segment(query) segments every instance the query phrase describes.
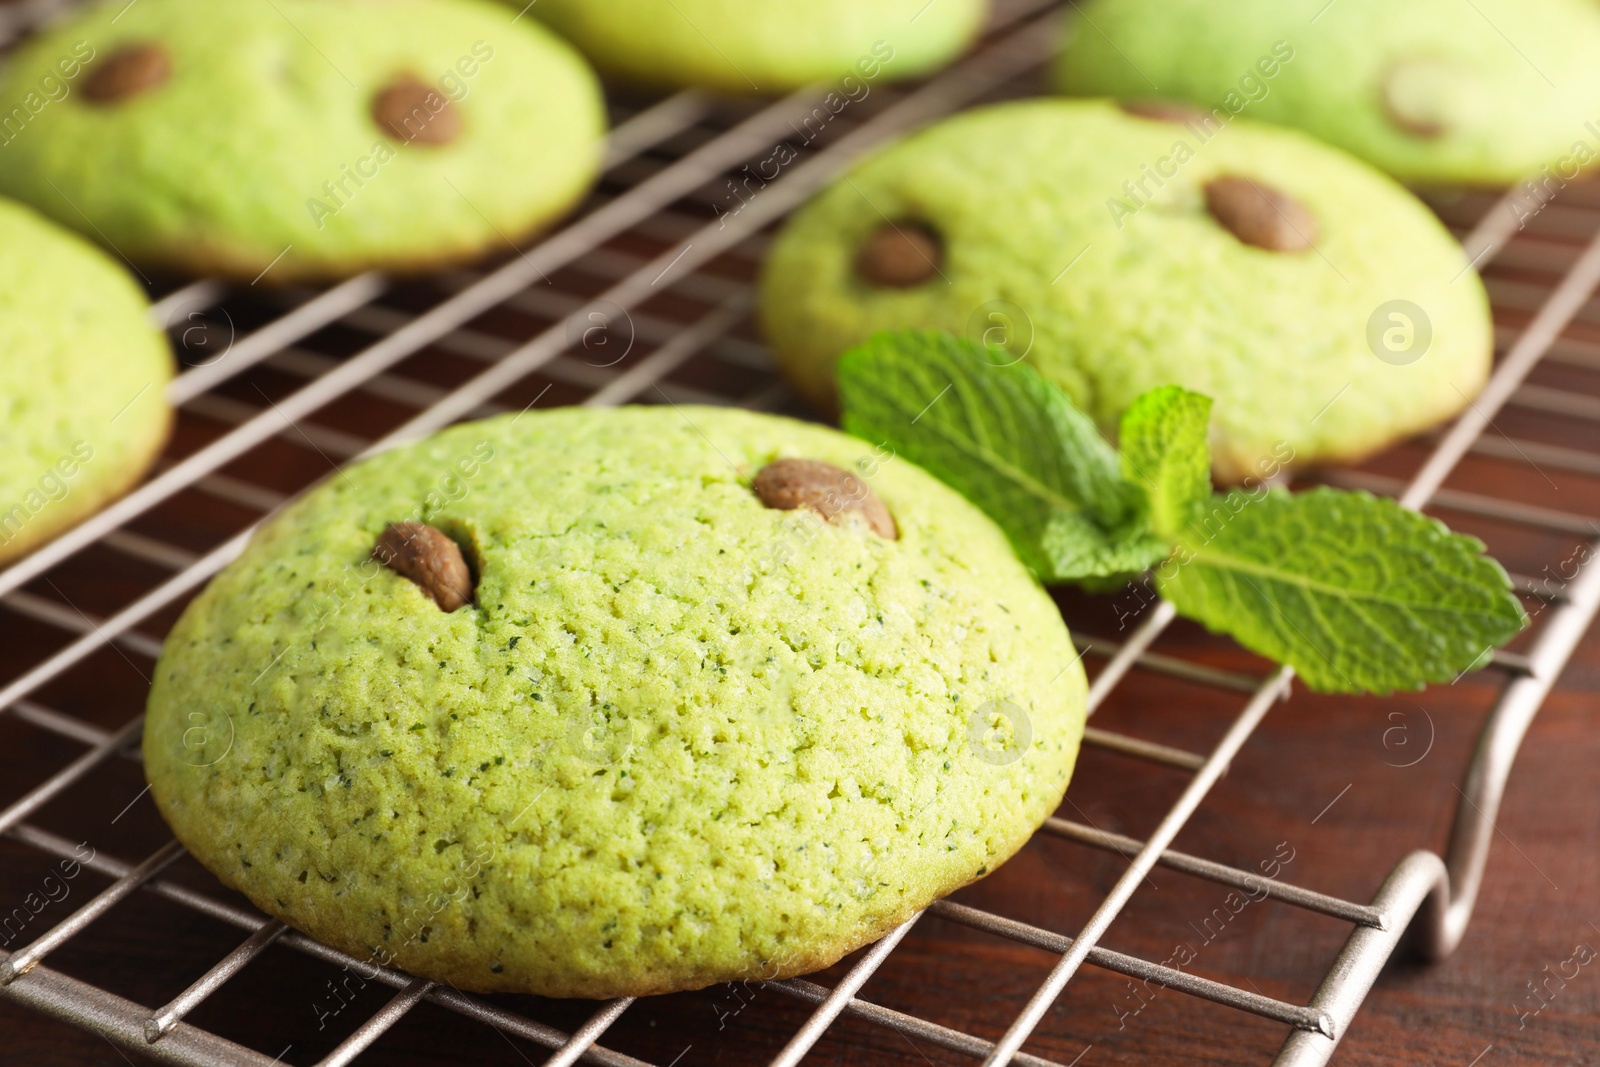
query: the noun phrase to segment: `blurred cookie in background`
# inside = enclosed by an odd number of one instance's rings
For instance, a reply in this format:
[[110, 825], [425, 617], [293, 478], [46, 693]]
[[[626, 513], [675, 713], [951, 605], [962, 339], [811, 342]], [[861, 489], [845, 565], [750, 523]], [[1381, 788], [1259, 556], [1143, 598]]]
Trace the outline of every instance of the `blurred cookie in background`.
[[18, 101], [4, 124], [0, 189], [145, 266], [273, 282], [336, 278], [369, 269], [420, 270], [502, 249], [559, 217], [585, 194], [599, 167], [606, 119], [597, 81], [582, 57], [531, 19], [514, 22], [487, 0], [278, 0], [274, 3], [213, 4], [198, 0], [145, 0], [135, 5], [98, 5], [23, 45], [0, 77], [0, 101]]
[[956, 58], [982, 28], [987, 0], [802, 0], [560, 0], [541, 0], [527, 9], [580, 48], [609, 79], [636, 85], [670, 88], [700, 86], [738, 94], [786, 92], [815, 82], [852, 77], [869, 81], [906, 79], [936, 70]]
[[1236, 115], [1298, 128], [1340, 147], [1409, 183], [1501, 186], [1553, 174], [1570, 181], [1600, 157], [1600, 7], [1591, 0], [1420, 0], [1229, 0], [1088, 0], [1069, 24], [1069, 39], [1056, 68], [1057, 85], [1071, 95], [1182, 99], [1208, 110], [1223, 124]]
[[92, 513], [137, 482], [166, 442], [173, 416], [163, 392], [173, 373], [174, 361], [163, 333], [149, 322], [146, 295], [124, 268], [106, 253], [15, 203], [0, 200], [0, 564], [19, 557]]
[[1454, 415], [1483, 386], [1490, 364], [1492, 333], [1485, 290], [1452, 235], [1413, 195], [1364, 163], [1296, 132], [1241, 120], [1210, 136], [1191, 127], [1193, 108], [1139, 108], [1135, 115], [1109, 102], [1047, 99], [985, 107], [946, 119], [867, 158], [799, 210], [775, 241], [761, 286], [761, 319], [782, 371], [802, 395], [823, 408], [834, 403], [834, 365], [839, 354], [885, 329], [944, 329], [997, 345], [996, 360], [1029, 360], [1111, 434], [1127, 405], [1150, 388], [1176, 383], [1212, 396], [1214, 472], [1226, 482], [1274, 473], [1284, 467], [1359, 458]]

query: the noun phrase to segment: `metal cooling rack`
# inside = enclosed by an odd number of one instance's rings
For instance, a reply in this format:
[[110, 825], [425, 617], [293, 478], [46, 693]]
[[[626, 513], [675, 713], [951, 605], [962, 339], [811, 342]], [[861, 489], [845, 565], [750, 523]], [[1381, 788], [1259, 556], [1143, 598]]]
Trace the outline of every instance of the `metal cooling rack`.
[[[1002, 4], [989, 35], [967, 59], [933, 80], [909, 87], [879, 87], [837, 116], [800, 161], [733, 212], [726, 181], [791, 134], [821, 99], [817, 87], [773, 102], [737, 103], [687, 92], [640, 107], [616, 104], [605, 179], [580, 216], [499, 267], [401, 283], [370, 273], [322, 291], [241, 289], [205, 280], [161, 293], [154, 314], [169, 327], [190, 365], [169, 390], [184, 423], [207, 427], [208, 440], [100, 514], [0, 573], [0, 633], [59, 633], [58, 648], [0, 688], [0, 710], [27, 725], [85, 746], [82, 754], [0, 811], [0, 834], [53, 857], [72, 857], [75, 843], [26, 821], [108, 760], [135, 756], [141, 718], [109, 731], [40, 703], [34, 695], [111, 642], [129, 656], [153, 660], [161, 640], [140, 627], [193, 592], [243, 547], [249, 528], [200, 553], [129, 529], [130, 520], [161, 514], [179, 495], [197, 495], [265, 516], [286, 494], [222, 469], [276, 440], [341, 464], [464, 419], [521, 407], [541, 380], [559, 403], [709, 402], [772, 410], [789, 400], [761, 346], [739, 335], [752, 305], [751, 282], [771, 225], [865, 149], [918, 124], [976, 102], [1030, 93], [1057, 33], [1040, 0]], [[1204, 755], [1092, 727], [1087, 743], [1188, 773], [1188, 785], [1143, 842], [1056, 817], [1041, 832], [1128, 857], [1129, 865], [1075, 937], [946, 900], [924, 913], [1052, 953], [1058, 962], [996, 1043], [867, 1001], [857, 994], [919, 919], [909, 921], [864, 952], [831, 989], [800, 978], [766, 984], [813, 1008], [772, 1064], [796, 1065], [842, 1014], [990, 1063], [1053, 1064], [1019, 1049], [1084, 963], [1281, 1023], [1288, 1030], [1276, 1064], [1326, 1062], [1403, 933], [1411, 929], [1422, 955], [1441, 958], [1459, 943], [1472, 913], [1507, 775], [1523, 734], [1600, 606], [1600, 568], [1585, 567], [1569, 582], [1516, 580], [1538, 610], [1525, 652], [1495, 656], [1503, 682], [1465, 776], [1446, 858], [1420, 850], [1400, 860], [1370, 903], [1353, 903], [1169, 848], [1271, 708], [1290, 694], [1287, 668], [1264, 677], [1228, 672], [1151, 651], [1175, 613], [1160, 602], [1121, 643], [1078, 634], [1078, 646], [1101, 663], [1088, 696], [1092, 714], [1133, 671], [1158, 672], [1245, 697], [1223, 738]], [[183, 1021], [197, 1006], [273, 945], [339, 965], [366, 966], [245, 908], [162, 876], [183, 850], [174, 840], [142, 859], [99, 853], [85, 865], [113, 883], [30, 944], [0, 955], [0, 994], [166, 1063], [269, 1067], [276, 1060]], [[1600, 547], [1591, 518], [1444, 484], [1470, 454], [1591, 475], [1600, 473], [1600, 454], [1485, 433], [1508, 405], [1600, 421], [1600, 401], [1523, 382], [1541, 359], [1600, 375], [1600, 344], [1562, 337], [1573, 321], [1597, 317], [1589, 299], [1600, 277], [1600, 193], [1577, 189], [1538, 215], [1523, 241], [1505, 204], [1469, 196], [1437, 205], [1480, 269], [1492, 260], [1531, 272], [1536, 281], [1492, 280], [1503, 354], [1489, 387], [1406, 482], [1336, 471], [1329, 480], [1395, 494], [1408, 506], [1490, 518]], [[1101, 947], [1103, 934], [1157, 864], [1351, 924], [1354, 929], [1308, 1004], [1290, 1003]], [[137, 1004], [46, 966], [47, 957], [139, 890], [245, 930], [249, 936], [221, 961], [195, 960], [193, 986], [166, 1006]], [[599, 1043], [632, 1000], [607, 1002], [570, 1033], [451, 988], [378, 967], [394, 996], [320, 1062], [347, 1065], [423, 1000], [551, 1050], [547, 1063], [649, 1067]], [[89, 547], [168, 575], [116, 610], [95, 617], [23, 586], [69, 573]], [[354, 395], [395, 414], [390, 430], [372, 441], [332, 425], [337, 402]], [[57, 0], [28, 0], [0, 9], [0, 44], [69, 5]], [[295, 381], [287, 396], [264, 404], [236, 388], [256, 367]], [[599, 322], [607, 344], [632, 346], [626, 359], [597, 359], [588, 329]], [[440, 360], [470, 367], [464, 379], [440, 385], [429, 367]], [[672, 376], [696, 360], [717, 370], [693, 385]], [[248, 311], [256, 326], [234, 337], [233, 320]], [[325, 347], [330, 331], [356, 343]]]

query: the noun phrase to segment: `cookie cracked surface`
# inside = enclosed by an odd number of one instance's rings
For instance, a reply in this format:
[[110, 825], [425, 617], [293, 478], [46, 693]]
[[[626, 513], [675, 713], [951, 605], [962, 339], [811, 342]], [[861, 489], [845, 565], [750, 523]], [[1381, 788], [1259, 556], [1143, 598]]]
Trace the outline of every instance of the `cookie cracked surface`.
[[[561, 410], [464, 425], [349, 469], [278, 516], [184, 613], [157, 668], [144, 741], [147, 771], [161, 811], [198, 859], [261, 907], [329, 944], [466, 988], [608, 998], [806, 972], [826, 965], [1007, 859], [1061, 800], [1083, 727], [1084, 676], [1059, 613], [987, 518], [923, 471], [831, 430], [770, 416], [688, 406], [682, 409]], [[782, 458], [805, 458], [857, 473], [895, 519], [898, 540], [764, 504], [751, 487], [759, 471]], [[370, 559], [374, 542], [391, 523], [423, 521], [463, 546], [478, 570], [475, 601], [447, 615], [414, 582]]]

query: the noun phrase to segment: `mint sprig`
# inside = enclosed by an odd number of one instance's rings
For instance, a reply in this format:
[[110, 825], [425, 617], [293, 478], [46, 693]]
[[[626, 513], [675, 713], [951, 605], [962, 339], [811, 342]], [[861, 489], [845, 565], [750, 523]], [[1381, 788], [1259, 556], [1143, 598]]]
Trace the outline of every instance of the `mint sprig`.
[[1210, 482], [1209, 399], [1173, 385], [1139, 397], [1120, 421], [1120, 456], [1059, 388], [1001, 351], [938, 332], [908, 331], [880, 335], [841, 358], [839, 373], [844, 429], [890, 447], [958, 490], [1002, 526], [1024, 562], [1046, 583], [1079, 582], [1103, 589], [1105, 577], [1154, 569], [1155, 582], [1177, 611], [1296, 671], [1315, 691], [1385, 693], [1449, 680], [1478, 665], [1527, 623], [1505, 573], [1478, 541], [1382, 497], [1320, 488], [1293, 495], [1281, 489], [1212, 493]]
[[1061, 390], [1024, 365], [1005, 365], [1009, 359], [1000, 349], [984, 349], [937, 330], [880, 335], [844, 356], [839, 365], [844, 429], [860, 438], [886, 443], [960, 492], [1001, 525], [1024, 562], [1048, 583], [1141, 571], [1169, 555], [1170, 544], [1150, 532], [1141, 492], [1123, 478], [1117, 453]]

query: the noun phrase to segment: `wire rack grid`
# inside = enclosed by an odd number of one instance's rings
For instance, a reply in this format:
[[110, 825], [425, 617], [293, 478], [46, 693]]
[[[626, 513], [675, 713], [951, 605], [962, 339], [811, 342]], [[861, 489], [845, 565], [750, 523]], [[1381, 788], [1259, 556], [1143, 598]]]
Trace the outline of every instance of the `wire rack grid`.
[[[983, 43], [947, 73], [908, 88], [880, 88], [836, 117], [796, 165], [748, 198], [728, 199], [748, 164], [791, 136], [818, 105], [816, 88], [763, 104], [721, 100], [690, 91], [639, 106], [617, 101], [602, 187], [566, 227], [490, 270], [458, 270], [416, 283], [366, 274], [325, 290], [240, 291], [206, 280], [161, 291], [153, 314], [172, 329], [187, 366], [169, 393], [198, 444], [107, 510], [0, 573], [0, 642], [42, 642], [40, 656], [0, 683], [0, 709], [13, 720], [83, 748], [0, 810], [0, 835], [53, 858], [82, 857], [74, 841], [29, 820], [111, 760], [135, 757], [141, 716], [110, 730], [48, 705], [40, 694], [109, 647], [147, 662], [160, 652], [152, 630], [242, 548], [255, 524], [295, 491], [237, 473], [272, 446], [338, 465], [463, 420], [539, 403], [708, 402], [772, 411], [790, 403], [762, 346], [746, 337], [753, 276], [773, 224], [866, 148], [970, 103], [1028, 93], [1055, 37], [1054, 13], [1038, 0], [1002, 4]], [[1514, 575], [1535, 611], [1535, 629], [1517, 653], [1498, 653], [1490, 667], [1504, 678], [1465, 776], [1446, 858], [1422, 850], [1401, 858], [1370, 903], [1351, 902], [1170, 848], [1271, 708], [1290, 696], [1291, 672], [1235, 673], [1153, 651], [1175, 612], [1158, 602], [1121, 641], [1076, 634], [1079, 647], [1098, 666], [1088, 698], [1091, 715], [1136, 671], [1173, 676], [1244, 698], [1222, 738], [1205, 754], [1092, 726], [1087, 743], [1188, 775], [1187, 784], [1145, 840], [1054, 817], [1042, 833], [1128, 858], [1128, 865], [1074, 936], [949, 900], [923, 913], [1052, 954], [1053, 968], [995, 1041], [868, 1001], [858, 994], [922, 915], [859, 955], [831, 988], [801, 978], [765, 984], [810, 1007], [810, 1014], [770, 1063], [798, 1064], [842, 1015], [991, 1064], [1056, 1064], [1021, 1048], [1084, 963], [1272, 1021], [1287, 1028], [1277, 1064], [1325, 1063], [1408, 928], [1424, 956], [1445, 956], [1459, 942], [1471, 915], [1509, 767], [1523, 734], [1600, 606], [1600, 568], [1584, 567], [1558, 582]], [[600, 1041], [633, 1001], [606, 1002], [569, 1032], [482, 998], [343, 955], [236, 903], [217, 887], [198, 891], [165, 871], [184, 851], [174, 840], [138, 860], [97, 852], [83, 864], [111, 884], [37, 938], [0, 955], [0, 994], [165, 1063], [269, 1065], [277, 1061], [184, 1020], [273, 945], [367, 974], [396, 992], [319, 1062], [349, 1064], [423, 1001], [551, 1050], [547, 1063], [649, 1067]], [[1508, 406], [1600, 420], [1600, 403], [1525, 381], [1542, 359], [1600, 374], [1600, 344], [1564, 336], [1571, 324], [1594, 316], [1590, 296], [1600, 277], [1600, 195], [1580, 190], [1539, 214], [1523, 242], [1505, 204], [1483, 197], [1442, 198], [1436, 205], [1480, 269], [1492, 261], [1532, 273], [1492, 281], [1503, 356], [1487, 389], [1407, 479], [1340, 470], [1328, 480], [1396, 495], [1407, 505], [1516, 524], [1600, 547], [1591, 518], [1445, 483], [1469, 456], [1600, 475], [1600, 454], [1488, 433]], [[1157, 865], [1350, 924], [1353, 929], [1309, 1003], [1291, 1003], [1101, 946], [1104, 933]], [[47, 966], [45, 960], [140, 890], [240, 929], [247, 937], [167, 1005], [141, 1005]], [[93, 551], [153, 576], [122, 602], [87, 611], [58, 592]], [[203, 544], [141, 532], [181, 498], [214, 501], [245, 517]], [[28, 0], [0, 11], [0, 36], [14, 37], [68, 4]], [[384, 432], [362, 436], [341, 425], [347, 401], [392, 413]], [[597, 321], [626, 358], [598, 358], [587, 333]], [[266, 371], [281, 385], [277, 399], [240, 387]]]

